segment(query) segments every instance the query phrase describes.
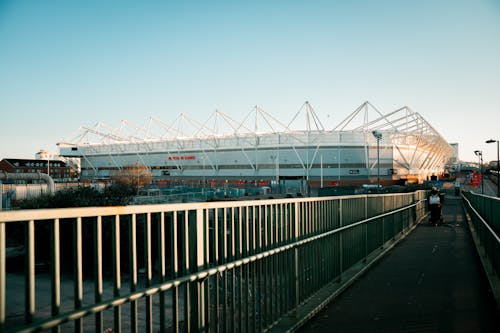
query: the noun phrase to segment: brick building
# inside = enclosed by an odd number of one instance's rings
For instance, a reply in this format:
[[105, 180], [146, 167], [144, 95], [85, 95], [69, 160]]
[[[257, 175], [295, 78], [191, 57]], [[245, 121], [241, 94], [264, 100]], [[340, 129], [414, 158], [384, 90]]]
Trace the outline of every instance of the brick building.
[[6, 158], [0, 161], [0, 172], [15, 173], [43, 173], [48, 174], [53, 178], [55, 182], [61, 182], [74, 181], [77, 176], [77, 172], [63, 161], [57, 160], [26, 159], [25, 159]]

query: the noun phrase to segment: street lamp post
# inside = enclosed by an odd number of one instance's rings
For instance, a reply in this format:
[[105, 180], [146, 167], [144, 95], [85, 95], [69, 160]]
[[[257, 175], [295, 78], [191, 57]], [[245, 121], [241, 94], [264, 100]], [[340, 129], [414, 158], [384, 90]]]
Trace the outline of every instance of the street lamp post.
[[382, 138], [382, 133], [381, 133], [378, 131], [375, 130], [371, 132], [377, 140], [377, 193], [379, 192], [380, 186], [380, 141]]
[[[278, 154], [276, 155], [271, 155], [270, 158], [273, 162], [274, 166], [274, 173], [275, 183], [276, 193], [279, 193], [279, 156]], [[274, 189], [273, 190], [274, 192]]]
[[207, 157], [206, 156], [202, 156], [201, 158], [203, 163], [202, 180], [202, 192], [204, 195], [205, 185], [205, 162]]
[[478, 150], [477, 150], [473, 152], [478, 156], [480, 162], [481, 186], [481, 194], [484, 194], [484, 190], [483, 175], [483, 155], [482, 151]]
[[487, 140], [486, 143], [492, 143], [496, 142], [497, 144], [497, 158], [496, 162], [497, 170], [497, 176], [496, 174], [497, 180], [497, 197], [499, 197], [500, 199], [500, 155], [499, 140], [489, 139], [491, 140]]

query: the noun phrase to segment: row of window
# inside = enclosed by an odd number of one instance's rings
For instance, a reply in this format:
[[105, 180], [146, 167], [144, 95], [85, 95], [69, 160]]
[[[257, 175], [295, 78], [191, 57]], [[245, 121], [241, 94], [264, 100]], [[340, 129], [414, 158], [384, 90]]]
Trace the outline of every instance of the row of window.
[[[48, 171], [45, 169], [17, 169], [16, 168], [15, 173], [45, 173]], [[56, 171], [51, 171], [50, 174], [53, 175], [61, 176], [66, 177], [68, 177], [72, 174], [68, 171], [61, 172], [58, 170]]]
[[[47, 162], [29, 162], [22, 165], [18, 162], [16, 162], [12, 164], [16, 167], [47, 167]], [[51, 167], [64, 167], [66, 166], [59, 162], [52, 162], [48, 165]]]

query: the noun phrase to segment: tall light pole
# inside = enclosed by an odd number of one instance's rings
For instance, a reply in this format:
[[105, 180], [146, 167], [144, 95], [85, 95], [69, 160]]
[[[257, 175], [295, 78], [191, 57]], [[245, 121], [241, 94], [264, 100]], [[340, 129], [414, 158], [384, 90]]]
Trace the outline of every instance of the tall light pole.
[[499, 197], [500, 199], [500, 155], [499, 140], [489, 139], [491, 140], [487, 140], [486, 143], [492, 143], [496, 142], [497, 144], [497, 158], [496, 162], [497, 170], [497, 176], [496, 174], [497, 180], [497, 197]]
[[483, 175], [483, 155], [482, 151], [478, 150], [474, 151], [474, 152], [478, 157], [480, 162], [481, 178], [481, 194], [484, 194], [484, 190]]
[[379, 192], [380, 184], [380, 141], [382, 138], [382, 133], [381, 133], [378, 131], [375, 130], [371, 132], [377, 140], [377, 193]]
[[202, 180], [202, 193], [204, 193], [205, 185], [205, 162], [207, 157], [206, 156], [202, 156], [201, 158], [203, 163]]
[[276, 193], [278, 193], [279, 189], [279, 155], [271, 155], [270, 158], [274, 163], [274, 175], [275, 179]]

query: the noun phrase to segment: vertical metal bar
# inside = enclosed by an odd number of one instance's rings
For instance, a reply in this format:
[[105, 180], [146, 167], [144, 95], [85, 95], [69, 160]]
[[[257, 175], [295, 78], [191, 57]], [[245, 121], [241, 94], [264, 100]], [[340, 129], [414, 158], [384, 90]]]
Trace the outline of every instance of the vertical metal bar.
[[228, 243], [227, 245], [228, 236], [227, 238], [228, 232], [227, 209], [226, 206], [223, 208], [222, 227], [222, 236], [221, 238], [223, 254], [222, 258], [222, 262], [225, 263], [228, 261]]
[[240, 206], [238, 208], [237, 235], [237, 249], [236, 251], [237, 255], [237, 259], [241, 259], [243, 256], [244, 247], [244, 243], [243, 232], [244, 234], [243, 227], [243, 213], [244, 207]]
[[[158, 254], [160, 269], [160, 279], [161, 283], [165, 282], [166, 280], [165, 246], [165, 218], [164, 213], [160, 213], [160, 219], [158, 227], [159, 238], [158, 240], [159, 248], [158, 247], [159, 256]], [[160, 314], [160, 332], [165, 332], [166, 328], [165, 305], [165, 292], [161, 291], [159, 296], [160, 300], [159, 308]]]
[[[121, 281], [121, 271], [120, 240], [120, 222], [119, 215], [115, 215], [114, 221], [112, 225], [112, 241], [113, 245], [112, 254], [113, 266], [114, 288], [113, 293], [114, 297], [120, 297]], [[114, 306], [114, 331], [121, 332], [121, 306]]]
[[282, 311], [282, 298], [284, 287], [282, 283], [282, 279], [283, 275], [281, 269], [281, 260], [283, 253], [284, 252], [281, 252], [275, 255], [275, 272], [276, 274], [274, 278], [276, 279], [275, 286], [274, 290], [273, 291], [275, 294], [275, 316], [274, 320], [276, 320], [280, 317], [283, 312]]
[[269, 317], [268, 302], [269, 298], [267, 285], [268, 283], [268, 261], [269, 257], [265, 257], [261, 259], [261, 271], [262, 291], [261, 289], [262, 300], [261, 305], [262, 303], [261, 327], [260, 325], [262, 331], [267, 325], [268, 317]]
[[[183, 241], [183, 252], [184, 262], [183, 273], [187, 275], [190, 271], [190, 263], [189, 240], [189, 211], [184, 211], [184, 217], [182, 233]], [[190, 313], [191, 315], [190, 292], [190, 284], [186, 282], [184, 290], [184, 326], [185, 324], [184, 332], [191, 332], [191, 320]]]
[[32, 323], [35, 311], [35, 249], [34, 220], [29, 220], [31, 221], [26, 222], [25, 241], [26, 252], [25, 255], [25, 319], [26, 323]]
[[[52, 227], [51, 240], [51, 302], [51, 315], [54, 316], [58, 315], [60, 310], [60, 248], [59, 225], [59, 219], [54, 219]], [[60, 327], [56, 326], [52, 330], [53, 333], [60, 332]]]
[[[196, 267], [197, 270], [202, 270], [205, 266], [205, 246], [206, 248], [205, 229], [204, 227], [205, 223], [203, 213], [204, 213], [203, 209], [196, 209], [196, 226], [195, 230], [196, 234], [196, 246], [197, 250]], [[194, 330], [199, 331], [206, 330], [205, 323], [205, 308], [207, 305], [205, 301], [205, 296], [204, 287], [206, 282], [202, 281], [198, 283], [196, 287], [197, 296], [197, 326]]]
[[265, 327], [266, 322], [268, 314], [267, 307], [267, 301], [268, 295], [267, 297], [266, 282], [266, 266], [267, 266], [266, 262], [267, 256], [259, 260], [259, 287], [260, 291], [259, 294], [261, 299], [260, 304], [260, 311], [259, 330], [262, 331]]
[[[204, 285], [205, 309], [205, 326], [204, 330], [210, 332], [211, 330], [211, 308], [213, 304], [211, 302], [211, 277], [207, 277]], [[205, 248], [205, 267], [209, 268], [210, 262], [210, 250], [211, 246], [210, 225], [210, 209], [204, 208], [204, 226]]]
[[[300, 278], [299, 255], [299, 250], [296, 246], [293, 251], [294, 251], [294, 260], [293, 264], [294, 272], [295, 292], [292, 301], [294, 309], [294, 314], [297, 315], [298, 306], [300, 301]], [[300, 213], [301, 215], [300, 207], [300, 203], [295, 201], [294, 222], [294, 240], [298, 240], [300, 236], [299, 230], [300, 226]]]
[[[178, 271], [179, 267], [178, 262], [178, 230], [177, 226], [178, 220], [178, 212], [174, 210], [173, 214], [172, 229], [172, 250], [171, 248], [172, 257], [173, 277], [174, 279], [178, 277]], [[175, 333], [179, 333], [179, 300], [178, 302], [179, 294], [179, 288], [177, 285], [172, 288], [172, 317], [174, 327], [173, 328]]]
[[[82, 306], [83, 298], [83, 281], [82, 262], [83, 258], [82, 243], [82, 218], [77, 216], [74, 226], [74, 292], [74, 308], [79, 310]], [[83, 323], [82, 319], [76, 319], [75, 322], [75, 332], [83, 332]]]
[[[103, 289], [102, 261], [102, 217], [98, 216], [95, 224], [94, 225], [94, 264], [95, 284], [95, 288], [94, 295], [95, 303], [99, 303], [102, 301]], [[97, 312], [95, 316], [95, 332], [103, 332], [103, 321], [102, 312]]]
[[216, 264], [219, 264], [219, 216], [219, 209], [217, 208], [215, 209], [214, 210], [214, 255], [214, 260]]
[[[383, 249], [385, 244], [385, 218], [382, 218], [382, 238], [381, 247], [379, 248]], [[382, 196], [382, 213], [385, 213], [386, 209], [385, 208], [385, 196]]]
[[5, 328], [6, 308], [6, 232], [5, 223], [0, 223], [0, 332], [4, 332]]
[[[152, 271], [151, 240], [151, 213], [148, 212], [146, 216], [144, 235], [145, 239], [144, 240], [145, 259], [144, 257], [146, 268], [145, 266], [146, 274], [146, 288], [149, 288], [151, 286], [152, 278]], [[152, 332], [153, 329], [152, 324], [152, 296], [148, 294], [145, 298], [146, 316], [146, 332]]]
[[[320, 277], [320, 254], [318, 249], [321, 244], [321, 240], [317, 240], [310, 245], [312, 245], [311, 250], [311, 262], [312, 268], [311, 270], [313, 274], [313, 282], [314, 290], [319, 289]], [[318, 202], [311, 202], [310, 209], [312, 210], [309, 214], [312, 218], [311, 222], [313, 226], [313, 234], [318, 234], [319, 230], [318, 207]]]
[[262, 206], [258, 205], [260, 206], [255, 207], [257, 208], [256, 210], [257, 214], [256, 221], [258, 237], [258, 249], [259, 251], [262, 250], [263, 246], [262, 235], [263, 231], [262, 230]]
[[[264, 324], [266, 328], [269, 322], [270, 324], [271, 313], [271, 309], [269, 308], [271, 299], [271, 291], [270, 287], [271, 283], [271, 257], [266, 257], [263, 262], [264, 266], [263, 274], [264, 276], [264, 296], [265, 294], [264, 303], [264, 320], [265, 318]], [[272, 205], [264, 205], [264, 221], [265, 225], [266, 245], [266, 250], [272, 247], [271, 240], [272, 227], [271, 222], [271, 214], [270, 210]]]
[[[219, 332], [220, 323], [220, 319], [219, 302], [220, 302], [219, 295], [219, 278], [220, 274], [218, 272], [214, 277], [214, 298], [215, 302], [214, 303], [214, 314], [215, 332]], [[220, 252], [219, 245], [219, 208], [214, 208], [214, 228], [213, 232], [214, 238], [214, 242], [213, 246], [214, 252], [214, 261], [215, 265], [220, 264], [219, 259], [219, 250]]]
[[[327, 237], [325, 240], [325, 247], [324, 251], [325, 255], [325, 277], [329, 282], [332, 277], [332, 265], [331, 265], [333, 257], [330, 252], [331, 241], [331, 237]], [[323, 218], [325, 218], [325, 232], [330, 231], [332, 227], [331, 218], [333, 217], [330, 215], [332, 203], [329, 199], [329, 201], [325, 201], [324, 208], [324, 213]]]
[[209, 209], [205, 209], [203, 210], [204, 214], [204, 227], [205, 247], [205, 267], [208, 267], [210, 262], [209, 254], [210, 252], [210, 231], [209, 224], [210, 218]]
[[220, 280], [221, 274], [217, 273], [214, 278], [215, 284], [214, 288], [215, 288], [214, 296], [215, 300], [215, 305], [214, 303], [215, 309], [215, 314], [214, 312], [215, 318], [215, 331], [219, 333], [221, 325], [220, 318]]
[[[231, 260], [235, 261], [234, 260], [236, 256], [236, 251], [237, 231], [235, 228], [236, 225], [235, 220], [235, 215], [234, 213], [236, 208], [232, 206], [231, 211]], [[230, 272], [231, 282], [231, 312], [233, 316], [236, 314], [235, 307], [236, 300], [235, 275], [237, 270], [233, 268]], [[235, 332], [235, 320], [230, 320], [230, 331]]]
[[231, 225], [230, 236], [231, 242], [230, 246], [231, 254], [231, 260], [234, 260], [236, 256], [236, 248], [237, 248], [236, 244], [238, 233], [237, 235], [237, 231], [235, 228], [236, 225], [235, 220], [235, 207], [231, 207], [231, 217], [230, 221]]
[[[267, 295], [266, 302], [267, 306], [266, 311], [267, 319], [266, 324], [266, 328], [272, 321], [273, 315], [274, 313], [272, 305], [273, 301], [273, 281], [275, 277], [273, 269], [273, 260], [275, 255], [266, 258], [266, 280], [267, 278], [266, 289]], [[273, 245], [274, 229], [273, 208], [274, 204], [266, 206], [266, 211], [268, 227], [268, 237], [269, 239], [268, 248], [272, 248]]]
[[[244, 295], [244, 310], [245, 326], [241, 326], [245, 328], [245, 332], [249, 332], [250, 328], [249, 326], [250, 322], [249, 318], [250, 296], [250, 292], [249, 269], [250, 263], [242, 266], [243, 270], [242, 274], [243, 278], [242, 282]], [[244, 225], [242, 229], [244, 228], [243, 236], [245, 241], [244, 242], [244, 255], [247, 256], [250, 254], [250, 238], [249, 217], [250, 211], [248, 206], [243, 207], [244, 217]]]
[[270, 306], [272, 311], [271, 322], [273, 322], [278, 318], [279, 308], [278, 304], [279, 300], [278, 296], [280, 292], [278, 280], [279, 280], [280, 276], [278, 268], [278, 256], [280, 255], [279, 253], [273, 255], [271, 259], [272, 268], [271, 279], [271, 294], [272, 298], [270, 299], [274, 300]]
[[263, 212], [264, 210], [263, 216], [261, 216], [261, 220], [263, 220], [264, 226], [264, 248], [267, 249], [269, 248], [270, 232], [269, 219], [269, 215], [268, 210], [269, 206], [268, 205], [264, 205], [263, 207], [262, 205]]
[[[343, 249], [344, 245], [343, 242], [343, 238], [344, 232], [340, 232], [339, 235], [339, 281], [342, 281], [343, 270], [343, 258], [344, 254]], [[344, 217], [343, 208], [343, 199], [339, 199], [339, 227], [343, 227], [343, 215]]]
[[[364, 236], [364, 257], [363, 262], [366, 263], [369, 250], [368, 249], [368, 224], [367, 222], [363, 224]], [[367, 219], [368, 217], [368, 196], [365, 196], [364, 199], [364, 219]]]
[[244, 233], [245, 239], [245, 243], [244, 252], [247, 257], [250, 253], [250, 238], [251, 240], [250, 233], [250, 223], [249, 219], [250, 215], [250, 208], [251, 207], [247, 206], [244, 208], [245, 216], [244, 226], [245, 230]]
[[262, 314], [262, 309], [260, 305], [261, 293], [260, 295], [259, 274], [259, 261], [253, 261], [252, 264], [252, 277], [253, 293], [254, 297], [253, 302], [253, 331], [259, 331], [259, 324], [260, 318]]
[[244, 305], [245, 329], [245, 332], [250, 332], [250, 320], [249, 315], [250, 317], [251, 297], [251, 291], [250, 286], [251, 288], [249, 270], [251, 263], [247, 264], [243, 266], [244, 272], [243, 270], [244, 282], [244, 291], [245, 295], [244, 300], [245, 300]]
[[[237, 279], [239, 297], [238, 300], [238, 312], [239, 316], [238, 321], [238, 328], [237, 332], [242, 332], [243, 326], [243, 294], [246, 289], [243, 288], [243, 266], [240, 266], [237, 271], [238, 272]], [[238, 210], [238, 259], [240, 259], [244, 256], [243, 252], [244, 247], [243, 224], [243, 215], [244, 207], [240, 206], [239, 205]]]
[[[129, 268], [130, 290], [131, 292], [135, 292], [137, 289], [137, 249], [137, 215], [133, 213], [129, 221]], [[138, 332], [138, 320], [137, 315], [138, 307], [137, 300], [133, 300], [130, 304], [130, 310], [131, 332]]]
[[[227, 313], [228, 309], [227, 304], [227, 272], [226, 270], [222, 272], [222, 290], [221, 294], [222, 300], [222, 331], [227, 333], [227, 319], [228, 321]], [[222, 254], [221, 263], [227, 263], [227, 257], [228, 253], [227, 248], [228, 247], [227, 242], [227, 208], [225, 207], [221, 210], [223, 211], [222, 222], [222, 233], [221, 238]]]

